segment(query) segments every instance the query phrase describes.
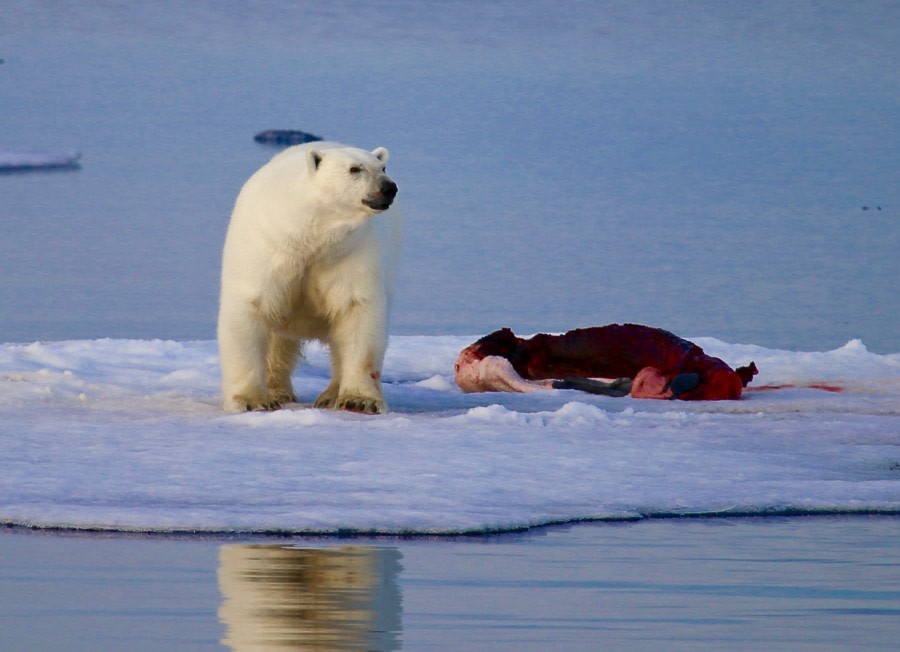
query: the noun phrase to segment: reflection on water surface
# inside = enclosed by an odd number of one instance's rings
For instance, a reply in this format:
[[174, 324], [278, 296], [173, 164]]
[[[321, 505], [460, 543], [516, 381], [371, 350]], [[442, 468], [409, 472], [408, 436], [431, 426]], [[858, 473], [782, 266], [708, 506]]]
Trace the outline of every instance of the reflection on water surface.
[[288, 651], [313, 650], [399, 650], [398, 634], [401, 626], [401, 598], [397, 582], [401, 556], [398, 549], [367, 546], [349, 546], [315, 549], [305, 549], [263, 544], [233, 544], [220, 547], [218, 581], [223, 601], [218, 613], [227, 630], [222, 643], [235, 651], [258, 650]]

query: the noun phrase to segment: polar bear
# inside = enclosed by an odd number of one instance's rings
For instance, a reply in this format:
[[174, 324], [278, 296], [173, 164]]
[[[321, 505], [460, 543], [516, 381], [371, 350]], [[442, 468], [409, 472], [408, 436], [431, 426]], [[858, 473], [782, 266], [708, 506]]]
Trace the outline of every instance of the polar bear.
[[316, 339], [330, 347], [332, 376], [330, 384], [315, 401], [314, 406], [370, 413], [386, 412], [380, 377], [387, 341], [387, 323], [391, 289], [388, 270], [384, 269], [376, 221], [388, 219], [389, 215], [373, 217], [390, 209], [398, 189], [386, 172], [389, 151], [381, 146], [371, 152], [334, 143], [316, 142], [287, 148], [252, 175], [240, 191], [229, 224], [223, 252], [218, 337], [225, 409], [229, 411], [270, 410], [296, 400], [290, 376], [302, 354], [302, 341]]

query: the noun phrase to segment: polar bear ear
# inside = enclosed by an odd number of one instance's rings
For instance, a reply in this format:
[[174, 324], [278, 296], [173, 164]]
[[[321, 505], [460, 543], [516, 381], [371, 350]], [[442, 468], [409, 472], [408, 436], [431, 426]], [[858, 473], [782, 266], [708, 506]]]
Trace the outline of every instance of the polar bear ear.
[[382, 163], [386, 164], [389, 159], [389, 153], [387, 149], [383, 147], [377, 147], [372, 153], [375, 157], [379, 159]]
[[307, 159], [309, 167], [311, 173], [314, 173], [318, 168], [322, 160], [322, 153], [314, 149], [310, 149], [307, 153]]

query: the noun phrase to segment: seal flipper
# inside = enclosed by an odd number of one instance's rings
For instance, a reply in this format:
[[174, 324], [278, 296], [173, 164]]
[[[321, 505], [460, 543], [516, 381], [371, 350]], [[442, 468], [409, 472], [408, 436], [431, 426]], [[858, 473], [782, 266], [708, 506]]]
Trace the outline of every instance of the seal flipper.
[[695, 389], [700, 384], [701, 380], [700, 376], [696, 373], [683, 373], [676, 376], [667, 384], [667, 387], [672, 393], [671, 399], [677, 399], [682, 395]]
[[749, 365], [738, 367], [735, 371], [741, 379], [743, 388], [745, 387], [752, 381], [753, 377], [759, 373], [758, 368], [752, 360]]
[[551, 386], [555, 389], [573, 389], [582, 391], [593, 394], [617, 397], [629, 396], [630, 395], [632, 379], [628, 378], [621, 378], [608, 383], [602, 381], [578, 377], [568, 377], [562, 380], [554, 380]]

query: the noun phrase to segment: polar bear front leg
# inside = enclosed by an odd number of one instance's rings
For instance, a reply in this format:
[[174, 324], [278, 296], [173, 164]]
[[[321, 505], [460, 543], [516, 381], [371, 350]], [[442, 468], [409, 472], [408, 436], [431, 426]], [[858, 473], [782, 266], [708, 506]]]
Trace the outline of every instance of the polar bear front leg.
[[266, 361], [269, 337], [268, 332], [258, 321], [249, 315], [242, 318], [227, 314], [220, 314], [218, 329], [218, 338], [222, 378], [223, 400], [225, 411], [238, 412], [253, 410], [270, 410], [279, 408], [278, 402], [271, 398], [266, 385]]
[[369, 304], [355, 303], [344, 311], [334, 325], [329, 342], [332, 356], [333, 377], [330, 385], [316, 401], [316, 407], [327, 407], [371, 414], [384, 414], [388, 408], [382, 392], [381, 371], [386, 344], [386, 327], [384, 311]]

